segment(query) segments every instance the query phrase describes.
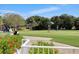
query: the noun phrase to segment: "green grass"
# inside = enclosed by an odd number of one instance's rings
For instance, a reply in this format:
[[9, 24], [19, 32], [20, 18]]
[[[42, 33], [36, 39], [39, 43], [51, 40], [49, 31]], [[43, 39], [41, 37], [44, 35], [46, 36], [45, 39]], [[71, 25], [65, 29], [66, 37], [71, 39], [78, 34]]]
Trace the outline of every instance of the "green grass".
[[57, 30], [59, 31], [55, 30], [51, 30], [49, 33], [47, 30], [43, 30], [31, 31], [27, 30], [24, 30], [20, 31], [21, 36], [22, 35], [33, 36], [43, 37], [47, 37], [54, 38], [51, 40], [56, 41], [62, 43], [68, 44], [74, 46], [79, 47], [79, 31], [77, 30]]

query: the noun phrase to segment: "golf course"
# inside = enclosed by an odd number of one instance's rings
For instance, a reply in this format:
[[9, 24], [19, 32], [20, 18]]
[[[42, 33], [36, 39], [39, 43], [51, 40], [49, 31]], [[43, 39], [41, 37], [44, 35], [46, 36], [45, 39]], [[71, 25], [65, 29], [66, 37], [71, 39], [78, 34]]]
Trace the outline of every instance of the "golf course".
[[70, 45], [74, 46], [79, 47], [79, 31], [77, 30], [51, 30], [49, 33], [48, 30], [37, 30], [33, 31], [27, 30], [23, 30], [19, 32], [21, 33], [20, 34], [24, 36], [31, 36], [44, 37], [48, 37], [53, 39], [51, 40], [58, 42]]
[[[1, 6], [9, 7], [7, 8], [15, 11], [10, 11], [10, 12], [6, 9], [4, 7], [0, 7], [4, 10], [1, 10], [0, 21], [0, 48], [1, 46], [0, 50], [0, 54], [11, 54], [15, 53], [19, 54], [20, 53], [27, 54], [31, 53], [31, 54], [35, 53], [34, 54], [38, 53], [40, 54], [45, 52], [47, 54], [51, 54], [54, 53], [49, 51], [53, 51], [50, 49], [59, 49], [55, 52], [59, 51], [60, 54], [67, 53], [71, 53], [75, 54], [75, 53], [79, 53], [79, 17], [78, 13], [79, 13], [78, 11], [76, 13], [75, 10], [78, 10], [77, 6], [79, 6], [79, 5], [75, 5], [74, 4], [72, 8], [72, 5], [69, 5], [66, 7], [58, 5], [52, 5], [54, 4], [48, 5], [42, 5], [38, 4], [40, 5], [10, 5], [11, 6], [7, 5], [0, 5]], [[46, 51], [40, 49], [38, 48], [45, 48]], [[32, 49], [34, 48], [37, 48], [34, 51]], [[58, 8], [53, 8], [55, 7], [60, 7]], [[50, 37], [50, 42], [48, 41], [49, 39]], [[68, 11], [72, 11], [73, 12], [68, 12]], [[31, 49], [29, 50], [29, 49], [29, 48], [33, 48]], [[17, 6], [17, 8], [14, 7]], [[52, 7], [52, 8], [49, 7], [53, 6]], [[38, 42], [39, 40], [40, 42], [40, 43]], [[36, 40], [38, 41], [33, 41]], [[27, 7], [29, 6], [29, 8]], [[41, 52], [39, 51], [41, 50]], [[29, 52], [27, 51], [31, 51]], [[23, 7], [20, 7], [21, 6]], [[73, 10], [70, 10], [71, 9]], [[9, 12], [6, 12], [7, 11]], [[31, 46], [28, 46], [29, 45]], [[48, 46], [50, 47], [47, 47]], [[75, 52], [74, 51], [75, 49]], [[47, 51], [49, 52], [46, 52]]]

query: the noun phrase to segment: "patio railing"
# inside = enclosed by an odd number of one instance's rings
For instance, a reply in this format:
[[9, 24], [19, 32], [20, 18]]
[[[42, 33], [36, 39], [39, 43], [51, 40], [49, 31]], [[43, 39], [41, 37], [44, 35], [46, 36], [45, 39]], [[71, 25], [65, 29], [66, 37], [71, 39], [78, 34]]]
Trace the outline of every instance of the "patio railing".
[[[21, 48], [20, 52], [19, 50], [20, 54], [79, 54], [79, 48], [75, 47], [68, 47], [56, 46], [39, 46], [33, 45], [29, 45], [30, 40], [28, 38], [28, 41], [27, 39], [21, 47]], [[49, 52], [51, 52], [50, 49], [52, 49], [52, 53]], [[30, 51], [31, 48], [31, 53]], [[41, 51], [40, 52], [40, 50], [41, 50]], [[45, 50], [46, 50], [46, 51], [45, 52]], [[18, 53], [18, 52], [17, 51], [17, 53]]]

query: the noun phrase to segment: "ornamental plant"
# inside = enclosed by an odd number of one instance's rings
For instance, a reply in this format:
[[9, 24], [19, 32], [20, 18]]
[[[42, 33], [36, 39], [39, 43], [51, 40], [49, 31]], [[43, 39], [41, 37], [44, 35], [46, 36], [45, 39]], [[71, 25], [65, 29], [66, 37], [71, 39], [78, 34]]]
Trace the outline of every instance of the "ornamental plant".
[[0, 37], [0, 53], [3, 54], [10, 54], [15, 53], [15, 48], [18, 48], [19, 49], [21, 45], [22, 36], [18, 35], [14, 35], [12, 36], [8, 36]]

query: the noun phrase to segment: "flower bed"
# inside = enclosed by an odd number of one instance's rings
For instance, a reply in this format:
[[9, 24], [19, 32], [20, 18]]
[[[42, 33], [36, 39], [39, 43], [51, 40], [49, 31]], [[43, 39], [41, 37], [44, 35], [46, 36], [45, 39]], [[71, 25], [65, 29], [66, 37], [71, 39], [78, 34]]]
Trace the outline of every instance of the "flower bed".
[[15, 35], [9, 36], [8, 35], [4, 37], [0, 37], [0, 54], [11, 54], [15, 52], [15, 48], [18, 48], [18, 50], [21, 46], [22, 36], [18, 35]]
[[[43, 48], [39, 48], [39, 52], [38, 53], [38, 48], [30, 48], [29, 53], [32, 54], [44, 54], [42, 53], [46, 54], [50, 53], [48, 54], [57, 54], [58, 52], [58, 50], [53, 48], [54, 49], [51, 48], [50, 47], [48, 52], [48, 48]], [[33, 45], [42, 46], [51, 46], [54, 45], [47, 42], [44, 42], [40, 41], [35, 43], [31, 44]], [[42, 50], [44, 49], [44, 51]], [[34, 51], [33, 52], [33, 50], [34, 50]]]

